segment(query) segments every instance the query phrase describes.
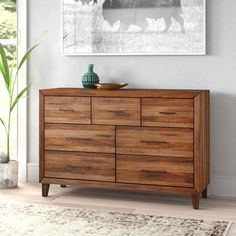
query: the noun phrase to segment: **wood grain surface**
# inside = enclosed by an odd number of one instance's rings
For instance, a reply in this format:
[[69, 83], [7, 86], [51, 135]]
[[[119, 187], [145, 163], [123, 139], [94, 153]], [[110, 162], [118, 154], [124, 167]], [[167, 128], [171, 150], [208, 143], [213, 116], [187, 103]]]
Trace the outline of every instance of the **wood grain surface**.
[[210, 130], [209, 109], [210, 103], [209, 96], [209, 92], [204, 92], [195, 97], [194, 102], [194, 168], [194, 188], [198, 193], [202, 193], [207, 187], [210, 181]]
[[95, 124], [118, 125], [133, 125], [140, 126], [140, 99], [138, 98], [105, 98], [96, 97], [92, 98], [92, 123]]
[[76, 151], [87, 152], [112, 153], [115, 153], [115, 127], [111, 126], [86, 125], [57, 124], [53, 124], [45, 123], [45, 149], [48, 150]]
[[45, 151], [45, 177], [65, 178], [70, 179], [82, 179], [102, 181], [108, 181], [115, 182], [115, 154], [96, 153], [76, 152], [54, 151]]
[[40, 182], [43, 178], [45, 173], [45, 160], [44, 156], [45, 142], [45, 105], [45, 97], [40, 91], [39, 96], [39, 180]]
[[209, 112], [210, 108], [209, 90], [171, 90], [141, 89], [125, 89], [113, 91], [105, 90], [70, 88], [40, 89], [40, 181], [42, 185], [43, 196], [48, 196], [49, 184], [76, 184], [104, 188], [129, 189], [135, 190], [169, 192], [181, 194], [192, 194], [193, 209], [199, 209], [199, 196], [207, 197], [207, 187], [210, 181], [210, 164], [209, 160], [210, 134], [209, 128], [210, 116]]
[[140, 184], [163, 185], [170, 186], [193, 187], [193, 159], [184, 157], [172, 157], [150, 156], [126, 155], [117, 155], [117, 168], [116, 172], [117, 178], [117, 182], [133, 183]]
[[180, 127], [193, 128], [193, 99], [168, 99], [148, 98], [142, 98], [142, 126], [148, 126], [171, 127]]
[[46, 96], [45, 99], [45, 122], [56, 123], [67, 123], [86, 124], [90, 124], [91, 120], [90, 113], [91, 115], [90, 108], [90, 98], [88, 97], [70, 97], [50, 96]]
[[127, 97], [125, 98], [133, 97], [140, 98], [145, 97], [150, 98], [148, 97], [155, 98], [193, 98], [203, 91], [204, 90], [179, 90], [171, 89], [173, 90], [167, 89], [131, 89], [109, 90], [91, 89], [77, 88], [55, 88], [51, 89], [44, 89], [40, 90], [41, 93], [48, 96], [60, 96], [79, 97], [83, 96], [90, 97]]
[[106, 188], [115, 189], [137, 190], [151, 192], [159, 192], [168, 193], [181, 194], [188, 195], [197, 194], [195, 190], [192, 188], [181, 187], [169, 186], [154, 185], [144, 184], [124, 183], [120, 183], [116, 182], [117, 183], [102, 181], [94, 181], [86, 180], [72, 179], [52, 178], [43, 178], [41, 182], [43, 183], [58, 184], [73, 185], [77, 185], [87, 187], [103, 188], [106, 189]]
[[171, 156], [188, 157], [193, 157], [193, 129], [175, 128], [168, 128], [146, 127], [131, 127], [117, 126], [116, 140], [117, 154], [126, 154], [149, 155]]

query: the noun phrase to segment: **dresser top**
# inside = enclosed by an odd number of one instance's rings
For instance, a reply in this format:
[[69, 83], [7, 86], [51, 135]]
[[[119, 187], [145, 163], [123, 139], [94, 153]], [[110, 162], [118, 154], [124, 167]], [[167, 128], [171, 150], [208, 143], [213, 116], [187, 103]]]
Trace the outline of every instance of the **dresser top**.
[[80, 96], [91, 97], [89, 96], [100, 97], [147, 97], [168, 98], [193, 98], [199, 94], [200, 93], [209, 93], [209, 90], [189, 90], [183, 89], [185, 90], [163, 89], [131, 89], [109, 90], [94, 89], [76, 88], [52, 88], [50, 89], [42, 89], [41, 88], [40, 93], [46, 96]]

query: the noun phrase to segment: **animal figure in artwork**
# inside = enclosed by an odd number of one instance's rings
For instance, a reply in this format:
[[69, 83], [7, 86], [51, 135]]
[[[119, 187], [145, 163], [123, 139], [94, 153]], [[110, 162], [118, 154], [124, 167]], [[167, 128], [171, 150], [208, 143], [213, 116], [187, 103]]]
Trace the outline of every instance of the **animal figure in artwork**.
[[165, 25], [164, 32], [168, 32], [172, 24], [172, 19], [176, 20], [180, 26], [181, 32], [185, 32], [184, 19], [181, 14], [183, 14], [181, 0], [91, 0], [73, 0], [77, 2], [80, 1], [84, 4], [98, 4], [103, 6], [102, 14], [105, 20], [112, 26], [118, 21], [120, 21], [121, 28], [126, 31], [130, 25], [136, 25], [142, 28], [144, 32], [147, 28], [148, 24], [147, 19], [150, 18], [156, 20], [160, 19], [164, 19]]
[[[182, 9], [181, 0], [105, 0], [103, 4], [103, 13], [104, 19], [108, 21], [110, 25], [113, 25], [116, 21], [120, 20], [122, 25], [126, 27], [132, 24], [140, 27], [146, 30], [147, 24], [147, 18], [151, 18], [155, 20], [161, 19], [163, 18], [165, 23], [165, 27], [164, 32], [168, 31], [172, 24], [172, 19], [176, 20], [180, 26], [181, 32], [185, 32], [184, 21], [182, 16], [183, 12]], [[117, 11], [119, 8], [119, 14]]]

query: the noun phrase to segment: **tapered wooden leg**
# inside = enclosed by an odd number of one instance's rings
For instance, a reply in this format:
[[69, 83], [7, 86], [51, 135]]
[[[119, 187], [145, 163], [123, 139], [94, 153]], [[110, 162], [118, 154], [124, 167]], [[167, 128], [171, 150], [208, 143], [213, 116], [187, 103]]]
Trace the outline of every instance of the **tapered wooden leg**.
[[207, 197], [207, 187], [202, 193], [202, 198], [207, 199], [208, 195]]
[[42, 195], [43, 197], [47, 197], [48, 195], [50, 184], [47, 184], [43, 183], [42, 186]]
[[192, 195], [192, 203], [193, 209], [197, 209], [195, 210], [199, 209], [199, 195]]
[[63, 188], [66, 188], [66, 185], [62, 185], [64, 184], [60, 185], [62, 189]]

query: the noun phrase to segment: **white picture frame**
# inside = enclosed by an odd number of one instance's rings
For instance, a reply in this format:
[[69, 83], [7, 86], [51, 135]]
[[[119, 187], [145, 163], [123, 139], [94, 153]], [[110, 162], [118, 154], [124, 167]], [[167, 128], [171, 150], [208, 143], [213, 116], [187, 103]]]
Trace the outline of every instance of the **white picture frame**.
[[[86, 33], [90, 32], [86, 26], [82, 27], [79, 27], [80, 23], [84, 23], [83, 15], [78, 17], [79, 7], [83, 7], [86, 5], [86, 9], [90, 9], [90, 12], [95, 3], [91, 4], [92, 1], [105, 1], [103, 0], [93, 0], [87, 3], [81, 1], [90, 1], [88, 0], [61, 0], [61, 9], [62, 15], [61, 19], [62, 31], [61, 41], [62, 45], [62, 56], [104, 56], [108, 55], [115, 56], [127, 55], [134, 56], [150, 56], [155, 55], [159, 56], [164, 55], [206, 55], [206, 0], [178, 0], [185, 3], [182, 7], [184, 16], [188, 10], [186, 6], [187, 2], [191, 1], [193, 5], [195, 1], [201, 4], [200, 8], [192, 6], [192, 9], [188, 9], [191, 11], [191, 14], [195, 14], [194, 9], [198, 15], [196, 17], [200, 22], [185, 22], [186, 29], [185, 33], [179, 32], [177, 32], [178, 25], [177, 21], [173, 23], [173, 18], [171, 26], [173, 28], [166, 33], [158, 30], [157, 34], [162, 35], [166, 34], [170, 39], [174, 39], [171, 42], [172, 47], [175, 47], [175, 43], [178, 39], [178, 33], [180, 37], [193, 38], [192, 41], [184, 44], [184, 40], [181, 44], [178, 40], [179, 45], [183, 45], [183, 48], [178, 49], [174, 50], [173, 49], [168, 50], [166, 45], [165, 49], [157, 51], [157, 49], [144, 51], [137, 51], [137, 46], [134, 51], [125, 51], [106, 50], [91, 50], [88, 46], [89, 50], [86, 52], [87, 45], [79, 47], [74, 46], [73, 50], [68, 50], [67, 48], [68, 44], [66, 44], [65, 39], [66, 32], [65, 28], [69, 29], [74, 32], [75, 37], [71, 33], [71, 40], [78, 43], [78, 36], [84, 42], [91, 40], [92, 36], [83, 38], [83, 29], [85, 29]], [[198, 34], [195, 32], [191, 36], [190, 30], [192, 26], [200, 28], [200, 32], [198, 38], [194, 39], [193, 36]], [[69, 3], [74, 4], [70, 11], [66, 10], [65, 4]], [[74, 15], [70, 16], [74, 21], [72, 25], [70, 21], [72, 20], [68, 21], [68, 13]], [[156, 19], [156, 24], [160, 23], [161, 20], [164, 21], [162, 16], [162, 18]], [[185, 18], [190, 20], [191, 16], [189, 12], [188, 15], [182, 17]], [[113, 30], [114, 24], [118, 24], [116, 21], [112, 26], [109, 23], [109, 27]], [[153, 1], [172, 1], [170, 0], [150, 0]], [[128, 30], [124, 31], [124, 35], [130, 30], [130, 24]], [[115, 39], [115, 36], [118, 31], [114, 31], [113, 36]], [[172, 34], [177, 35], [177, 39], [172, 37]], [[116, 0], [119, 1], [133, 1], [131, 0]], [[94, 25], [91, 20], [89, 26]], [[73, 11], [74, 6], [78, 8]], [[90, 31], [96, 34], [97, 31]], [[195, 50], [190, 48], [198, 48]], [[104, 21], [106, 21], [103, 14]], [[118, 10], [116, 8], [115, 11], [120, 11]], [[114, 9], [111, 9], [111, 13]], [[123, 8], [122, 11], [126, 11]], [[106, 37], [104, 33], [105, 41]], [[107, 48], [104, 45], [103, 48]], [[180, 29], [182, 27], [179, 25]], [[146, 31], [149, 33], [151, 31]], [[104, 23], [107, 25], [107, 22]]]

